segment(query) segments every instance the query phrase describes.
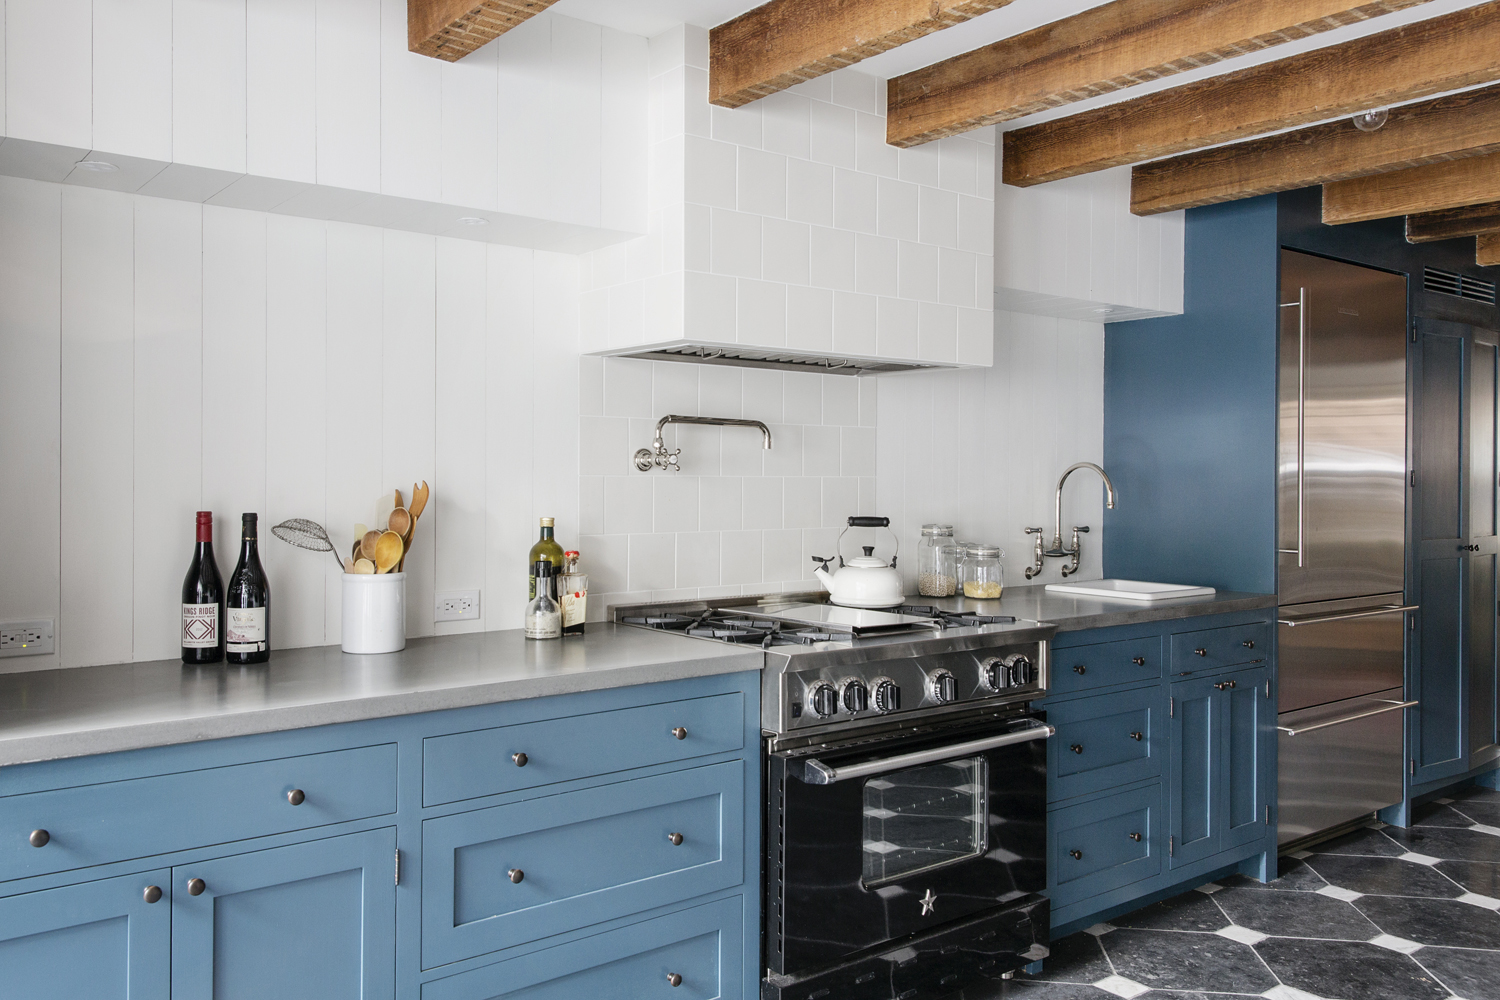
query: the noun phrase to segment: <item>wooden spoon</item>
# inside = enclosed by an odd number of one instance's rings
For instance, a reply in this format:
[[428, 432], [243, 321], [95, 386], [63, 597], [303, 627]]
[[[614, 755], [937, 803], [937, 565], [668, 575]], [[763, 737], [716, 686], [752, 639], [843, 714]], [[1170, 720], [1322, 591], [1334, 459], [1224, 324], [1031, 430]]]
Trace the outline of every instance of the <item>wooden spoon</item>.
[[372, 575], [376, 573], [376, 566], [371, 560], [362, 558], [354, 562], [354, 573], [361, 575]]
[[410, 502], [408, 506], [414, 521], [419, 519], [427, 504], [430, 493], [427, 483], [423, 481], [419, 487], [414, 483]]
[[404, 554], [404, 546], [399, 534], [393, 531], [388, 531], [380, 535], [375, 547], [376, 551], [375, 566], [378, 573], [389, 573], [401, 560]]
[[349, 557], [344, 560], [344, 573], [351, 575], [355, 574], [355, 558]]
[[360, 547], [360, 555], [362, 558], [374, 561], [376, 552], [376, 545], [382, 533], [383, 532], [372, 530], [366, 533], [361, 540]]
[[409, 538], [414, 524], [414, 520], [410, 512], [405, 507], [395, 507], [388, 519], [387, 526], [389, 530], [401, 536], [404, 544]]

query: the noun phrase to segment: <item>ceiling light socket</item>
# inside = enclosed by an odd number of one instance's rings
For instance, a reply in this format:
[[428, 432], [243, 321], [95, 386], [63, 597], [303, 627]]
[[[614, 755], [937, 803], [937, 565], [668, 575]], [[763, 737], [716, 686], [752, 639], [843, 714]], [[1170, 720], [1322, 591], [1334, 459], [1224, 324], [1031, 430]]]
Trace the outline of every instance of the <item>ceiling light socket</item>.
[[462, 217], [457, 220], [459, 225], [468, 226], [485, 226], [489, 224], [489, 220], [479, 217], [470, 216], [468, 217]]
[[75, 167], [84, 171], [104, 173], [118, 171], [118, 166], [107, 161], [90, 159], [85, 159], [75, 163]]
[[1356, 128], [1365, 132], [1373, 132], [1378, 130], [1387, 123], [1389, 116], [1389, 108], [1378, 108], [1359, 113], [1352, 116], [1352, 121]]

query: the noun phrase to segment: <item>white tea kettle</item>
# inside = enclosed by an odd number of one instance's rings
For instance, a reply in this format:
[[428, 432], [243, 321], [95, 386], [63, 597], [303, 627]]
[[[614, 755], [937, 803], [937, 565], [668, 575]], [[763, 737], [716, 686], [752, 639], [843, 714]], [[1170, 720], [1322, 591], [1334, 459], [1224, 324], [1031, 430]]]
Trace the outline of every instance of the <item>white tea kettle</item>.
[[[837, 557], [841, 568], [831, 574], [827, 568], [834, 558], [813, 557], [814, 561], [822, 565], [813, 574], [830, 594], [830, 602], [843, 606], [861, 608], [883, 608], [899, 606], [903, 603], [903, 584], [896, 567], [896, 555], [887, 563], [873, 556], [874, 546], [864, 546], [864, 555], [845, 561], [840, 551]], [[839, 544], [849, 527], [890, 527], [888, 517], [850, 516], [847, 528], [839, 535]]]

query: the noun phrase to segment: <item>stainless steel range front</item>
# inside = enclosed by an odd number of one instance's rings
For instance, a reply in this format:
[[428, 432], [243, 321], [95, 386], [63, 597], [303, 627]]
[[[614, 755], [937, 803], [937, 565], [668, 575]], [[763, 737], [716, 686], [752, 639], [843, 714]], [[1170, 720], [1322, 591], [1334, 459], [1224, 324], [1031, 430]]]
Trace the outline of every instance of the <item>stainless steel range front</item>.
[[757, 645], [764, 650], [762, 705], [766, 799], [763, 996], [772, 1000], [922, 1000], [947, 996], [1047, 956], [1049, 919], [1046, 884], [1046, 740], [1053, 732], [1030, 702], [1045, 696], [1052, 626], [1030, 621], [953, 613], [917, 603], [879, 611], [833, 607], [810, 594], [616, 608], [611, 615], [619, 623], [681, 632], [701, 639]]

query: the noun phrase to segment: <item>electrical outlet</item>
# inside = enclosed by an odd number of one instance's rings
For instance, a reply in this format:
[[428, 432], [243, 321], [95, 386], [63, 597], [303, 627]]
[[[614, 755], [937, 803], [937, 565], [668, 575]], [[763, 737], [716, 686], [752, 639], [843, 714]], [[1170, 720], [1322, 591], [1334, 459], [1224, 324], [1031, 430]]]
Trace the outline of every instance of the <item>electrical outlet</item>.
[[435, 599], [435, 622], [472, 620], [478, 620], [480, 616], [480, 590], [475, 590], [438, 593]]
[[50, 654], [55, 651], [54, 638], [54, 622], [51, 618], [42, 620], [14, 621], [0, 623], [0, 658], [21, 656]]

